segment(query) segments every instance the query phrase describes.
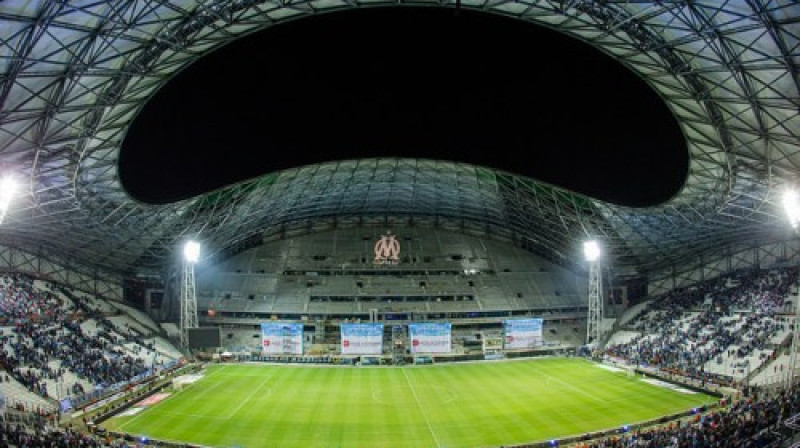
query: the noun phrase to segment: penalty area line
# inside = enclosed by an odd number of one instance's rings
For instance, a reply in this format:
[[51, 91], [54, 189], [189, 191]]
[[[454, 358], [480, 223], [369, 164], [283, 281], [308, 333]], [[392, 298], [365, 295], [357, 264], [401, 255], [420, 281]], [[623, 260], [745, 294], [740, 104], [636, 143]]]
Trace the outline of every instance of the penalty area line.
[[256, 396], [257, 392], [265, 385], [266, 385], [269, 380], [274, 376], [277, 370], [273, 370], [270, 375], [266, 376], [260, 384], [256, 388], [251, 394], [249, 394], [247, 398], [239, 403], [230, 414], [228, 417], [229, 420], [233, 418], [236, 413], [240, 411], [245, 404], [249, 402], [252, 397]]

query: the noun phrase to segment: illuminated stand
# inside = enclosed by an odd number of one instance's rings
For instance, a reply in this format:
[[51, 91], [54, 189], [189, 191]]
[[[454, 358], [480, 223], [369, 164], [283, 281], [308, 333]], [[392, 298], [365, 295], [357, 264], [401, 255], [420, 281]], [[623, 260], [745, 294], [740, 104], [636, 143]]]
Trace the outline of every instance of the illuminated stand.
[[[790, 349], [789, 360], [785, 382], [786, 390], [792, 390], [794, 382], [797, 377], [798, 371], [797, 360], [800, 347], [800, 331], [799, 327], [800, 321], [800, 284], [798, 284], [798, 295], [794, 301], [794, 329], [792, 333], [792, 341]], [[798, 227], [800, 224], [800, 197], [795, 190], [791, 189], [785, 192], [783, 198], [783, 205], [790, 223], [796, 235], [798, 234]]]
[[600, 252], [599, 244], [595, 241], [588, 241], [584, 243], [584, 255], [589, 264], [588, 316], [587, 317], [587, 326], [586, 345], [598, 343], [602, 332], [601, 328], [603, 316], [603, 306], [601, 276], [601, 272], [599, 264]]
[[4, 220], [10, 203], [16, 189], [16, 185], [14, 181], [11, 177], [4, 177], [0, 182], [0, 224], [2, 224]]
[[181, 328], [180, 338], [181, 346], [185, 349], [189, 349], [188, 333], [188, 329], [198, 328], [197, 300], [196, 297], [194, 267], [199, 258], [200, 247], [198, 243], [194, 241], [187, 241], [184, 247], [184, 254], [183, 271], [181, 293], [181, 311], [180, 315], [181, 321]]

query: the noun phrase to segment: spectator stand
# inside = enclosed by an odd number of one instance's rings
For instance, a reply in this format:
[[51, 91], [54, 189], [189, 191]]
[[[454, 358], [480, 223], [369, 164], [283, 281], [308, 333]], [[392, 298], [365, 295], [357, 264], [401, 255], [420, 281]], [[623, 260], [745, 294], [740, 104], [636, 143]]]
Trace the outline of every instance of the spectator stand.
[[116, 302], [108, 302], [116, 309], [125, 316], [132, 320], [132, 324], [140, 328], [143, 333], [147, 334], [160, 333], [160, 328], [146, 313], [127, 305]]
[[789, 325], [783, 311], [783, 303], [797, 279], [797, 268], [766, 270], [743, 270], [730, 275], [706, 281], [692, 287], [674, 290], [654, 299], [648, 307], [640, 311], [623, 330], [642, 333], [627, 339], [613, 335], [605, 350], [608, 355], [625, 359], [637, 365], [664, 370], [670, 376], [680, 375], [691, 380], [711, 381], [720, 385], [746, 384], [768, 363], [775, 359], [779, 347], [775, 342], [786, 339]]
[[[155, 346], [141, 338], [141, 331], [152, 333], [157, 326], [147, 327], [97, 299], [42, 282], [33, 281], [23, 276], [7, 276], [0, 283], [0, 318], [6, 325], [0, 335], [2, 347], [0, 362], [7, 374], [34, 394], [54, 401], [68, 399], [79, 402], [84, 395], [92, 395], [100, 391], [137, 380], [177, 358], [166, 355], [167, 351], [157, 355]], [[34, 285], [48, 290], [37, 289]]]

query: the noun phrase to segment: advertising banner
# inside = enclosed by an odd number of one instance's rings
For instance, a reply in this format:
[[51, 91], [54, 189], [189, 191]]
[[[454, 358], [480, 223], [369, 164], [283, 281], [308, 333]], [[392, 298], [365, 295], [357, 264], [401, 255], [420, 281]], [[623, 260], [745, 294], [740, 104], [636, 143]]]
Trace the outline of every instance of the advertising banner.
[[280, 354], [299, 355], [303, 354], [303, 325], [296, 323], [261, 323], [262, 341], [262, 353], [269, 355]]
[[341, 354], [346, 355], [380, 355], [382, 351], [384, 324], [363, 323], [365, 324], [340, 324], [341, 336]]
[[411, 353], [449, 353], [451, 350], [451, 323], [420, 323], [418, 324], [409, 324], [409, 336], [411, 343]]
[[529, 349], [538, 347], [543, 344], [542, 333], [543, 321], [540, 317], [530, 319], [517, 319], [504, 321], [504, 349]]

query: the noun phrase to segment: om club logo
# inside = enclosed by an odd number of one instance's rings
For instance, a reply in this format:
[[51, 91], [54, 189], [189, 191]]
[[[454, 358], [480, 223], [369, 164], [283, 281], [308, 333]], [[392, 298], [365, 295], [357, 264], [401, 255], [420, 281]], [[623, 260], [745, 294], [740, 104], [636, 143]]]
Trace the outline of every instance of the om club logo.
[[374, 264], [398, 264], [399, 260], [400, 246], [399, 242], [393, 234], [388, 230], [386, 234], [381, 236], [379, 240], [375, 243], [374, 250]]

